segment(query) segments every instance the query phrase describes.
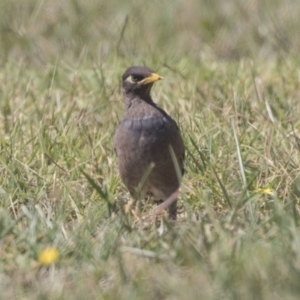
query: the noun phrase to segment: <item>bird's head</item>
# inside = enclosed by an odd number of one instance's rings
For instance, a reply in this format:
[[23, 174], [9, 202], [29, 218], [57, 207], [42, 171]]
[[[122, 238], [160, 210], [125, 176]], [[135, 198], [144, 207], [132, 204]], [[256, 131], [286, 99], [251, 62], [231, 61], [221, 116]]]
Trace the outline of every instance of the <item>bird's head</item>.
[[133, 98], [138, 97], [143, 99], [147, 101], [147, 98], [150, 98], [150, 91], [154, 82], [162, 79], [162, 77], [155, 73], [150, 68], [143, 66], [135, 66], [128, 68], [125, 72], [122, 77], [123, 83], [123, 89], [126, 97]]

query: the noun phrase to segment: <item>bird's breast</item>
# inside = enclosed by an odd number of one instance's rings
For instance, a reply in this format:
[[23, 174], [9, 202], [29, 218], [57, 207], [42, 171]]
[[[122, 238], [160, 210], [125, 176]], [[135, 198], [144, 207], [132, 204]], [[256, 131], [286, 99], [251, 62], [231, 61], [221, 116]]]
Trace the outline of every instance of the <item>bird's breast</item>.
[[141, 135], [147, 135], [156, 134], [156, 135], [160, 132], [164, 132], [167, 128], [167, 121], [166, 117], [154, 117], [150, 115], [142, 118], [131, 119], [125, 120], [123, 122], [123, 126], [130, 132], [138, 136]]
[[170, 133], [170, 125], [167, 118], [164, 116], [157, 117], [157, 116], [146, 115], [145, 117], [141, 118], [136, 118], [124, 119], [120, 125], [117, 133], [116, 140], [116, 149], [118, 156], [128, 155], [125, 153], [131, 153], [131, 157], [140, 156], [147, 156], [151, 161], [153, 156], [156, 156], [158, 152], [164, 151], [168, 151], [167, 148], [170, 141], [171, 134]]

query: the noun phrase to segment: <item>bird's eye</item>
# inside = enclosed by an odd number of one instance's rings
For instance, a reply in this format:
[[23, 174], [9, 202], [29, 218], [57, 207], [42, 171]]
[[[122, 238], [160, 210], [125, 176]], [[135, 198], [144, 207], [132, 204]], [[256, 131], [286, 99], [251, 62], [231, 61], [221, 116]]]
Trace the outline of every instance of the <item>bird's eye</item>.
[[143, 76], [135, 75], [133, 75], [131, 76], [133, 81], [136, 82], [138, 82], [142, 80], [143, 78]]

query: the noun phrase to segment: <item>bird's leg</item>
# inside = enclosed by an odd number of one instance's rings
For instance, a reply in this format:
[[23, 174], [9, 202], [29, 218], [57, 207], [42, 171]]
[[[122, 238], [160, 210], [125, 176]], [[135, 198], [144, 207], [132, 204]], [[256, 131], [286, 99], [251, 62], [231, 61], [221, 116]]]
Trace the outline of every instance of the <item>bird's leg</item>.
[[144, 198], [139, 199], [137, 203], [137, 207], [139, 214], [141, 214], [145, 213], [145, 210], [146, 212], [148, 205], [149, 207], [149, 203], [151, 203], [152, 196], [153, 195], [149, 194]]
[[172, 203], [171, 204], [168, 209], [169, 217], [170, 220], [176, 220], [177, 218], [177, 199]]

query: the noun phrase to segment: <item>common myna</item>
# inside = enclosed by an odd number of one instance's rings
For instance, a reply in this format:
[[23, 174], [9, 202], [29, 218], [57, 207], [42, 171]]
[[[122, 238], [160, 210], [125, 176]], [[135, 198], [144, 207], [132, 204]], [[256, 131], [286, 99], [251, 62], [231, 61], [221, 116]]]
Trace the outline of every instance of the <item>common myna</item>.
[[[184, 170], [185, 147], [178, 127], [175, 121], [162, 109], [155, 104], [150, 96], [150, 92], [154, 82], [162, 79], [162, 77], [155, 73], [150, 68], [142, 66], [133, 66], [126, 70], [122, 77], [124, 98], [127, 110], [116, 132], [115, 139], [115, 151], [117, 155], [120, 174], [122, 180], [133, 197], [142, 199], [150, 197], [155, 201], [164, 201], [178, 190]], [[177, 199], [169, 207], [169, 219], [176, 219], [177, 213]]]

